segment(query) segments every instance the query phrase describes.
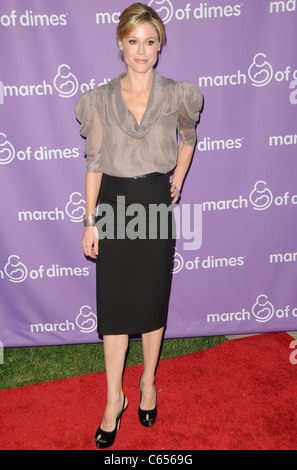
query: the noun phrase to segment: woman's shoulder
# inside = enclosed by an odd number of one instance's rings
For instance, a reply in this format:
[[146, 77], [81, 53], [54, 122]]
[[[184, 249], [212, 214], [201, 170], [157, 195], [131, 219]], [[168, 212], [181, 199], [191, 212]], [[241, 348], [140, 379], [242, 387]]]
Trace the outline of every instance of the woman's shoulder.
[[166, 77], [160, 74], [159, 72], [155, 71], [155, 77], [157, 85], [157, 86], [167, 89], [165, 88], [171, 89], [169, 88], [173, 88], [176, 86], [177, 82], [171, 78]]
[[186, 80], [174, 80], [176, 79], [166, 77], [162, 75], [158, 74], [160, 78], [160, 83], [165, 87], [179, 93], [187, 93], [202, 94], [201, 90], [192, 83]]
[[103, 84], [95, 88], [86, 90], [80, 97], [77, 102], [75, 106], [75, 114], [78, 119], [81, 123], [82, 115], [92, 115], [98, 107], [101, 107], [103, 102], [106, 91], [107, 84]]
[[102, 98], [106, 92], [106, 87], [107, 89], [108, 84], [104, 84], [97, 87], [90, 89], [87, 90], [82, 94], [81, 99], [83, 99], [87, 101], [95, 101], [98, 99]]
[[177, 80], [159, 75], [159, 79], [162, 86], [164, 90], [167, 90], [170, 100], [175, 102], [180, 105], [182, 104], [186, 104], [191, 107], [191, 103], [195, 103], [195, 107], [201, 108], [202, 103], [203, 99], [203, 95], [200, 89], [192, 83], [186, 80]]

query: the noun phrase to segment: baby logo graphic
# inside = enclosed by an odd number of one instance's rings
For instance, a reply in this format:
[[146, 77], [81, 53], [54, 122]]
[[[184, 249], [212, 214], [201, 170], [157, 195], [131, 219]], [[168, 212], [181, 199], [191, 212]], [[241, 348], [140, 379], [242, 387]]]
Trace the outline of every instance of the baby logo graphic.
[[84, 216], [85, 210], [85, 202], [80, 192], [75, 192], [70, 195], [70, 199], [66, 206], [65, 210], [67, 214], [70, 218], [72, 222], [82, 222]]
[[8, 141], [6, 135], [2, 133], [0, 133], [0, 164], [7, 164], [11, 162], [14, 158], [15, 156], [15, 150], [11, 143]]
[[254, 56], [253, 61], [248, 70], [248, 75], [252, 82], [252, 86], [262, 87], [268, 84], [271, 80], [273, 76], [273, 70], [271, 65], [266, 59], [266, 55], [262, 53], [259, 53]]
[[90, 307], [86, 305], [82, 307], [81, 307], [79, 315], [76, 318], [76, 324], [82, 333], [91, 333], [96, 330], [97, 326], [97, 317], [92, 311], [91, 307]]
[[182, 269], [184, 265], [184, 260], [182, 256], [178, 253], [176, 251], [173, 257], [173, 264], [172, 273], [175, 274], [182, 270]]
[[155, 9], [161, 18], [164, 24], [168, 23], [171, 19], [173, 15], [173, 8], [172, 4], [170, 0], [151, 0], [149, 4], [149, 6], [150, 6]]
[[20, 257], [16, 255], [12, 255], [8, 258], [8, 262], [5, 266], [4, 270], [7, 276], [11, 282], [18, 283], [23, 282], [26, 278], [28, 274], [28, 272], [27, 268], [24, 264], [20, 262]]
[[77, 78], [70, 72], [70, 68], [67, 64], [63, 64], [58, 68], [58, 72], [54, 79], [54, 86], [58, 92], [60, 97], [67, 98], [71, 97], [75, 95], [78, 89], [78, 83]]
[[266, 322], [270, 320], [273, 317], [274, 313], [274, 308], [272, 304], [268, 301], [268, 297], [265, 295], [260, 295], [259, 297], [258, 295], [256, 302], [253, 306], [252, 309], [252, 313], [258, 322]]
[[255, 210], [264, 210], [268, 208], [271, 204], [273, 200], [273, 196], [271, 191], [267, 188], [266, 183], [265, 181], [259, 181], [254, 184], [254, 189], [250, 194], [249, 198], [252, 205], [253, 205]]

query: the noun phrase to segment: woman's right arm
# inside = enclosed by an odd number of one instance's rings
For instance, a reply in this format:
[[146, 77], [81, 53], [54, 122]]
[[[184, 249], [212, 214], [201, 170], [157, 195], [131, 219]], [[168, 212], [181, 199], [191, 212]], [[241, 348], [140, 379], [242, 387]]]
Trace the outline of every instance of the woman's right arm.
[[[99, 172], [97, 173], [87, 173], [85, 183], [85, 217], [94, 214], [97, 201], [100, 189], [103, 172]], [[83, 250], [86, 256], [96, 259], [98, 255], [98, 249], [99, 241], [96, 235], [96, 227], [85, 227], [83, 237], [81, 242]]]

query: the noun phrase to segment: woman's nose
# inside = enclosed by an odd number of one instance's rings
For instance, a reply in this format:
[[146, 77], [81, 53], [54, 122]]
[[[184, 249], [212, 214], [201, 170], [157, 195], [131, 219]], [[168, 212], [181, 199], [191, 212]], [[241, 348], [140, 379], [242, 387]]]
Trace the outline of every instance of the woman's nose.
[[138, 51], [138, 53], [142, 54], [145, 53], [145, 47], [144, 43], [139, 42]]

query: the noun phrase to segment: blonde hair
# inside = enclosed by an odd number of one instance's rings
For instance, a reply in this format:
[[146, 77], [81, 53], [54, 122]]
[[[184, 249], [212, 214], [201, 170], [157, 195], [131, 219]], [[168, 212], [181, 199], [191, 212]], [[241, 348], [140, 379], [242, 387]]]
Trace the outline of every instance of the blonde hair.
[[161, 48], [166, 41], [166, 36], [163, 22], [157, 12], [152, 8], [145, 4], [139, 3], [133, 3], [122, 12], [119, 18], [119, 22], [116, 33], [117, 41], [121, 41], [125, 38], [129, 36], [134, 29], [138, 26], [143, 23], [148, 22], [155, 27], [160, 45]]

